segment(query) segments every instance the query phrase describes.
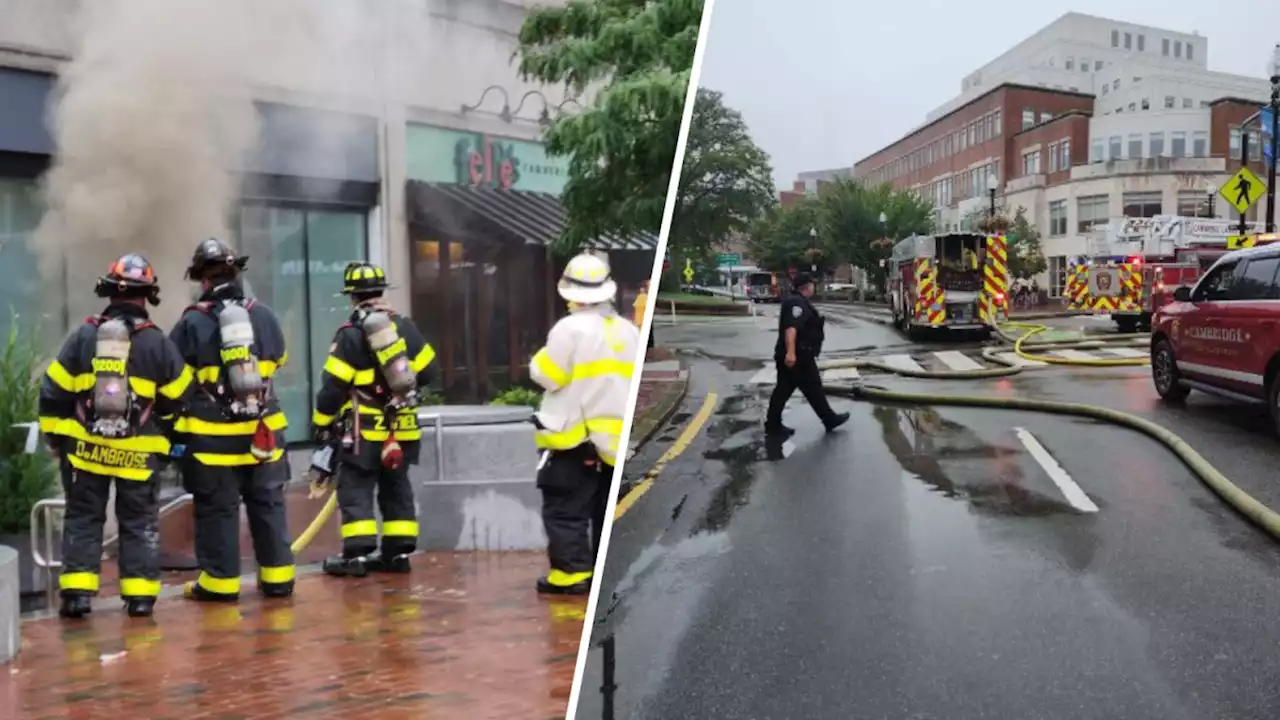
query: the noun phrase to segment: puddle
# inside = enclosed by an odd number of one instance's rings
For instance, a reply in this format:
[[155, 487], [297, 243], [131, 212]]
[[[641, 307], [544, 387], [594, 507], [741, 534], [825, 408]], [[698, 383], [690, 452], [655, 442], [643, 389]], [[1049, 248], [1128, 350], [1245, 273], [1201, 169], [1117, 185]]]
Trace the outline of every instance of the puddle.
[[682, 411], [674, 414], [668, 422], [668, 428], [672, 428], [682, 426], [692, 417], [692, 413]]
[[755, 393], [746, 393], [728, 397], [719, 404], [714, 414], [717, 416], [734, 416], [739, 415], [751, 409], [755, 409], [758, 404], [759, 395]]
[[765, 361], [757, 359], [734, 357], [719, 359], [726, 370], [737, 372], [752, 371], [758, 370], [765, 366]]

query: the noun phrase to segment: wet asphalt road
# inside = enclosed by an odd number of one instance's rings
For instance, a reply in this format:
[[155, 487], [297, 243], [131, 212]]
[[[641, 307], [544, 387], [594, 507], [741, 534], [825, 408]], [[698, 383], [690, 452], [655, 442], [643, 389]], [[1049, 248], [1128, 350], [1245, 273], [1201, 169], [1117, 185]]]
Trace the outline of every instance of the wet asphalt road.
[[[767, 390], [740, 387], [768, 353], [772, 328], [768, 318], [658, 329], [662, 345], [698, 348], [685, 414], [629, 464], [629, 475], [651, 466], [710, 391], [719, 394], [718, 410], [690, 448], [667, 465], [653, 486], [615, 525], [577, 718], [1124, 718], [1129, 719], [1276, 718], [1280, 706], [1280, 550], [1220, 502], [1157, 443], [1111, 426], [1050, 415], [981, 410], [904, 408], [836, 401], [854, 415], [847, 428], [828, 436], [806, 406], [796, 399], [785, 417], [800, 433], [782, 448], [764, 444], [760, 429]], [[1165, 408], [1155, 401], [1146, 368], [1044, 370], [992, 382], [872, 380], [893, 389], [950, 393], [998, 393], [1093, 402], [1144, 414], [1178, 431], [1239, 484], [1279, 508], [1280, 492], [1267, 495], [1280, 449], [1240, 408], [1196, 398], [1184, 409]], [[909, 346], [889, 328], [837, 317], [828, 336], [831, 349]], [[1035, 438], [1098, 509], [1092, 513], [1074, 508], [1052, 472], [1022, 443], [1026, 433]]]

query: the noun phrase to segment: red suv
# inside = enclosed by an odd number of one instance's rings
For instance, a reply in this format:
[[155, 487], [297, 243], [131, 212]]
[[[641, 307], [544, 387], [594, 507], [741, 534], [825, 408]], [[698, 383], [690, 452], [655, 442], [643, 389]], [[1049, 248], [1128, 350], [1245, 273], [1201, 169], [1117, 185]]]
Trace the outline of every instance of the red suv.
[[1174, 301], [1156, 311], [1152, 326], [1151, 349], [1153, 379], [1158, 394], [1166, 400], [1182, 400], [1193, 389], [1251, 404], [1267, 403], [1278, 432], [1280, 427], [1280, 291], [1276, 270], [1280, 269], [1280, 244], [1269, 244], [1226, 254], [1192, 288], [1180, 287], [1174, 292]]

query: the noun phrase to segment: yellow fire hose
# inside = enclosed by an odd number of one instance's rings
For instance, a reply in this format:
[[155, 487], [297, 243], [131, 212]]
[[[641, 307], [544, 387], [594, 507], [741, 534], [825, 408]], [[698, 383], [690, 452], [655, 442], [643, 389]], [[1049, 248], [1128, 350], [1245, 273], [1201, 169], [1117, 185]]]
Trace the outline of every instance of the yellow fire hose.
[[295, 555], [303, 551], [315, 537], [323, 526], [332, 516], [337, 504], [337, 494], [335, 489], [321, 489], [312, 484], [310, 495], [310, 499], [316, 499], [323, 496], [326, 491], [328, 492], [328, 499], [308, 527], [294, 541], [291, 546], [292, 551]]

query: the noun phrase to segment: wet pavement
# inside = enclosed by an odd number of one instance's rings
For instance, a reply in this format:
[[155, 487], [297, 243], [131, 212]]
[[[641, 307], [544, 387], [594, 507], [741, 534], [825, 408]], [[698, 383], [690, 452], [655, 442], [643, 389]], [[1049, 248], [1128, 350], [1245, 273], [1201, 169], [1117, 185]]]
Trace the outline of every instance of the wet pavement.
[[[1275, 718], [1280, 710], [1280, 548], [1223, 504], [1160, 445], [1128, 430], [1069, 417], [959, 408], [914, 408], [834, 401], [854, 414], [849, 426], [829, 436], [798, 397], [785, 418], [799, 433], [785, 444], [764, 443], [760, 427], [768, 390], [741, 387], [771, 350], [772, 324], [764, 319], [665, 330], [664, 345], [695, 348], [685, 418], [713, 391], [722, 398], [713, 420], [687, 451], [669, 462], [652, 487], [614, 526], [577, 717], [897, 718], [963, 720], [971, 718]], [[1147, 368], [1055, 368], [984, 382], [877, 378], [875, 383], [906, 391], [1039, 397], [1098, 403], [1151, 417], [1181, 434], [1236, 482], [1278, 508], [1274, 467], [1280, 448], [1246, 409], [1195, 396], [1185, 409], [1164, 407], [1154, 397]], [[889, 328], [844, 317], [829, 324], [828, 348], [905, 347], [907, 341]], [[628, 474], [645, 472], [679, 430], [666, 430], [629, 465]]]
[[545, 570], [545, 555], [530, 553], [434, 553], [416, 557], [413, 574], [342, 581], [315, 573], [299, 577], [295, 600], [274, 602], [248, 596], [237, 606], [195, 604], [178, 598], [163, 598], [153, 619], [130, 619], [118, 610], [96, 611], [89, 620], [73, 623], [50, 619], [25, 622], [19, 659], [0, 671], [0, 718], [95, 720], [101, 718], [268, 719], [279, 718], [563, 718], [572, 683], [586, 603], [585, 599], [541, 599], [532, 592], [532, 580]]

